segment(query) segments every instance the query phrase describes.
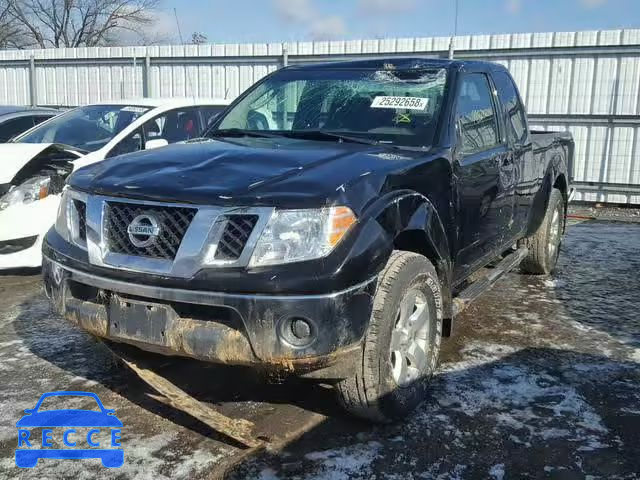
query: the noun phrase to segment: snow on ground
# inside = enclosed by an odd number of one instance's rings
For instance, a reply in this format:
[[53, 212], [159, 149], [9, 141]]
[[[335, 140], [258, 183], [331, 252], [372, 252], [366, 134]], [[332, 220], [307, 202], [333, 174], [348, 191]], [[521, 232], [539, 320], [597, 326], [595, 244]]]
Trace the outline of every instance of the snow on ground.
[[[444, 342], [440, 368], [430, 384], [430, 395], [410, 419], [394, 425], [374, 426], [352, 420], [326, 407], [318, 410], [329, 418], [277, 452], [273, 451], [238, 466], [230, 478], [270, 480], [283, 479], [502, 479], [527, 477], [628, 479], [640, 471], [640, 284], [640, 225], [586, 223], [572, 227], [565, 243], [558, 273], [552, 279], [510, 274], [456, 320], [456, 336]], [[142, 390], [91, 338], [53, 315], [34, 281], [8, 287], [0, 277], [0, 296], [10, 301], [0, 318], [0, 478], [149, 478], [207, 478], [216, 467], [238, 452], [201, 433], [192, 422], [178, 423], [162, 409], [144, 400]], [[72, 388], [97, 392], [108, 408], [114, 408], [126, 427], [125, 466], [116, 470], [104, 470], [98, 461], [76, 462], [44, 462], [34, 471], [20, 471], [14, 466], [15, 422], [42, 392]], [[315, 412], [318, 406], [311, 404], [305, 407]]]
[[[349, 478], [374, 478], [441, 479], [542, 477], [562, 474], [569, 478], [632, 478], [640, 469], [640, 371], [636, 365], [640, 360], [640, 282], [636, 274], [640, 269], [640, 225], [582, 224], [570, 230], [557, 275], [552, 279], [510, 274], [459, 318], [456, 337], [444, 349], [441, 366], [431, 385], [431, 396], [406, 423], [392, 426], [356, 427], [331, 444], [349, 443], [348, 447], [321, 449], [324, 430], [287, 448], [284, 453], [268, 455], [238, 469], [234, 478], [343, 478], [344, 470], [329, 461], [339, 451], [344, 458], [371, 459], [366, 469], [353, 471]], [[289, 466], [281, 469], [285, 456]]]

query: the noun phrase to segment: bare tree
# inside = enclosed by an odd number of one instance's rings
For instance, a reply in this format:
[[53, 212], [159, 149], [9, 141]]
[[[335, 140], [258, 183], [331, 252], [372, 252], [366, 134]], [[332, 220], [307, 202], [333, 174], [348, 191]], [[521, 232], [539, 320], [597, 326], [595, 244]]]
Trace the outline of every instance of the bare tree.
[[8, 0], [0, 0], [0, 49], [13, 48], [18, 48], [25, 40], [22, 30], [17, 22], [13, 18], [10, 13], [10, 6]]
[[22, 31], [22, 43], [15, 47], [36, 48], [96, 46], [119, 44], [122, 37], [130, 39], [135, 35], [140, 34], [153, 23], [155, 12], [158, 6], [159, 0], [0, 0], [7, 3], [6, 14], [11, 22]]

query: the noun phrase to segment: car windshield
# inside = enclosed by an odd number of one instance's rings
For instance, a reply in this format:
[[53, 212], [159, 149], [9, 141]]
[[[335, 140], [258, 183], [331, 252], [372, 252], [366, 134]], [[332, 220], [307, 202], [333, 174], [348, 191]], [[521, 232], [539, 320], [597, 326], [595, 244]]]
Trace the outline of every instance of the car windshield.
[[104, 146], [114, 137], [142, 115], [149, 111], [149, 107], [129, 105], [91, 105], [74, 109], [58, 116], [21, 136], [17, 137], [13, 142], [20, 143], [58, 143], [67, 145], [90, 152], [98, 150]]
[[335, 69], [311, 70], [282, 70], [259, 84], [223, 116], [213, 129], [207, 132], [208, 136], [222, 136], [225, 131], [253, 133], [268, 132], [289, 136], [309, 136], [310, 131], [318, 134], [318, 138], [329, 140], [340, 140], [339, 135], [329, 136], [322, 133], [341, 134], [352, 138], [358, 138], [401, 146], [424, 147], [432, 144], [446, 87], [447, 73], [445, 68], [401, 70], [390, 69], [376, 70]]

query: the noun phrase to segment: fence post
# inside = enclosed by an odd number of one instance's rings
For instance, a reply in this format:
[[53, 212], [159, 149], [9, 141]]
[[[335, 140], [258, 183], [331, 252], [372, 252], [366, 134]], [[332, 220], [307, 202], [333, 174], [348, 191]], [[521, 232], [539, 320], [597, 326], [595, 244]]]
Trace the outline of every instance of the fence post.
[[288, 52], [286, 44], [283, 43], [282, 46], [282, 63], [283, 67], [287, 67], [289, 62], [288, 61]]
[[37, 85], [35, 65], [35, 57], [31, 54], [29, 62], [29, 88], [30, 102], [31, 106], [37, 106]]
[[145, 62], [143, 70], [143, 98], [147, 98], [151, 96], [150, 80], [150, 74], [151, 60], [149, 54], [147, 53], [145, 58]]

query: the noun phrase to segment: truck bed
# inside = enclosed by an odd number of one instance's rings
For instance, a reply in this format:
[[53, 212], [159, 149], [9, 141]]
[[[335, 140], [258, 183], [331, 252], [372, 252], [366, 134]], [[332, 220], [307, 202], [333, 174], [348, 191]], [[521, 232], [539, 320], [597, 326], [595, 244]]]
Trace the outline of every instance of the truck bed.
[[571, 133], [566, 131], [549, 131], [531, 130], [530, 134], [533, 146], [534, 157], [547, 156], [552, 151], [558, 150], [560, 154], [567, 164], [567, 170], [570, 177], [568, 181], [571, 185], [573, 178], [572, 173], [573, 171], [572, 167], [574, 158], [574, 151], [575, 147], [573, 138]]

